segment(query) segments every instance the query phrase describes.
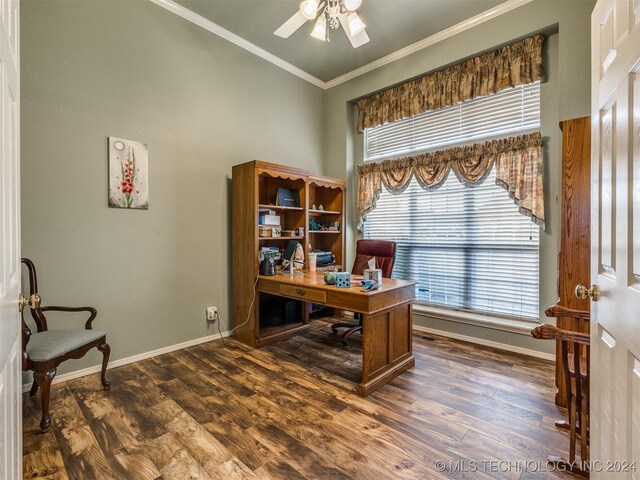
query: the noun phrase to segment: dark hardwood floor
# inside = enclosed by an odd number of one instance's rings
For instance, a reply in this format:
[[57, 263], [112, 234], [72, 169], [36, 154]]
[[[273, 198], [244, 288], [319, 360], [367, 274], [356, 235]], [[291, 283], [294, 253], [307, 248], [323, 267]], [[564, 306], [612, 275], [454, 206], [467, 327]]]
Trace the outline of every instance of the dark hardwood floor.
[[255, 351], [229, 339], [204, 344], [108, 371], [111, 391], [102, 392], [98, 374], [54, 385], [51, 398], [52, 426], [50, 433], [39, 434], [39, 403], [24, 395], [24, 478], [89, 479], [260, 479], [344, 478], [367, 479], [512, 478], [516, 479], [569, 478], [568, 474], [548, 471], [546, 460], [549, 453], [566, 455], [567, 435], [555, 429], [553, 422], [564, 413], [554, 406], [553, 363], [442, 338], [413, 337], [417, 366], [365, 399], [354, 394], [361, 352], [358, 335], [346, 349], [329, 331], [327, 323], [316, 321], [308, 334]]

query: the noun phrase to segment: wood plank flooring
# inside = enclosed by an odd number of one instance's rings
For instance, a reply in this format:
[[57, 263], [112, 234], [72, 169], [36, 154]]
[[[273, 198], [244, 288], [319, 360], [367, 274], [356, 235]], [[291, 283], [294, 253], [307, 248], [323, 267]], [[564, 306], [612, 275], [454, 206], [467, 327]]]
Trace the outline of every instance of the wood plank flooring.
[[417, 366], [366, 398], [357, 397], [355, 383], [359, 377], [361, 345], [357, 335], [348, 347], [342, 347], [325, 322], [316, 320], [307, 334], [255, 351], [230, 339], [208, 343], [108, 371], [111, 391], [101, 391], [98, 374], [52, 386], [51, 408], [53, 424], [50, 433], [39, 434], [39, 401], [24, 395], [24, 478], [77, 479], [379, 479], [508, 478], [513, 479], [570, 478], [568, 474], [549, 471], [545, 464], [548, 453], [567, 455], [568, 437], [552, 424], [565, 413], [554, 406], [553, 363], [438, 337], [413, 336]]

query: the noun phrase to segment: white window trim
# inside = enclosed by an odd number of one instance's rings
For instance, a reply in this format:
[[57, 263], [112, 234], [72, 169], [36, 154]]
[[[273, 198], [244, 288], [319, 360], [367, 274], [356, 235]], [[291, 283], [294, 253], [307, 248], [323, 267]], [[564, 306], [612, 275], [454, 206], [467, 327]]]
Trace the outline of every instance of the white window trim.
[[524, 335], [530, 335], [531, 330], [540, 324], [539, 320], [532, 320], [530, 321], [502, 318], [470, 312], [440, 308], [422, 303], [413, 303], [413, 312], [418, 315], [425, 316], [441, 320], [451, 321], [503, 331]]

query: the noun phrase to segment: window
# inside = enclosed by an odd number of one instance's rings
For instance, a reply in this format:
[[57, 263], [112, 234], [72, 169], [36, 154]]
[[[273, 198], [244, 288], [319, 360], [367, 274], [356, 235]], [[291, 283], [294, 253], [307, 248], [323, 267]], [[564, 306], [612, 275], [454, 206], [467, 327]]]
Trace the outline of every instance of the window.
[[[452, 173], [440, 188], [434, 191], [424, 191], [414, 179], [401, 195], [392, 195], [384, 189], [375, 209], [368, 214], [364, 227], [365, 238], [396, 240], [399, 246], [393, 277], [417, 280], [416, 301], [453, 309], [526, 320], [539, 319], [539, 228], [520, 212], [504, 189], [496, 184], [493, 170], [480, 186], [466, 187]], [[456, 145], [483, 138], [505, 136], [539, 127], [539, 84], [535, 83], [471, 101], [454, 107], [431, 112], [406, 120], [365, 130], [367, 161], [443, 145]], [[454, 111], [458, 122], [452, 121]]]
[[497, 94], [464, 102], [456, 106], [429, 112], [406, 119], [373, 128], [365, 129], [365, 161], [378, 160], [399, 156], [492, 138], [498, 138], [526, 131], [538, 129], [540, 125], [540, 81], [505, 90]]

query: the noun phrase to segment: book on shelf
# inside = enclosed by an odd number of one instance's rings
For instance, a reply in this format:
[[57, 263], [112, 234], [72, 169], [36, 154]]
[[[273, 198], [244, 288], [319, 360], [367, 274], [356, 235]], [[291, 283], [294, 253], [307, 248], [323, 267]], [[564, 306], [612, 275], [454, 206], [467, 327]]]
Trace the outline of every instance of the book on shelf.
[[260, 214], [258, 218], [258, 221], [259, 225], [275, 226], [279, 226], [280, 224], [280, 216], [276, 215], [268, 214]]
[[298, 190], [282, 188], [278, 188], [276, 196], [276, 206], [293, 207], [297, 208], [300, 207], [300, 199]]
[[262, 247], [260, 250], [261, 258], [270, 257], [274, 259], [275, 260], [277, 260], [281, 258], [281, 253], [279, 247]]

